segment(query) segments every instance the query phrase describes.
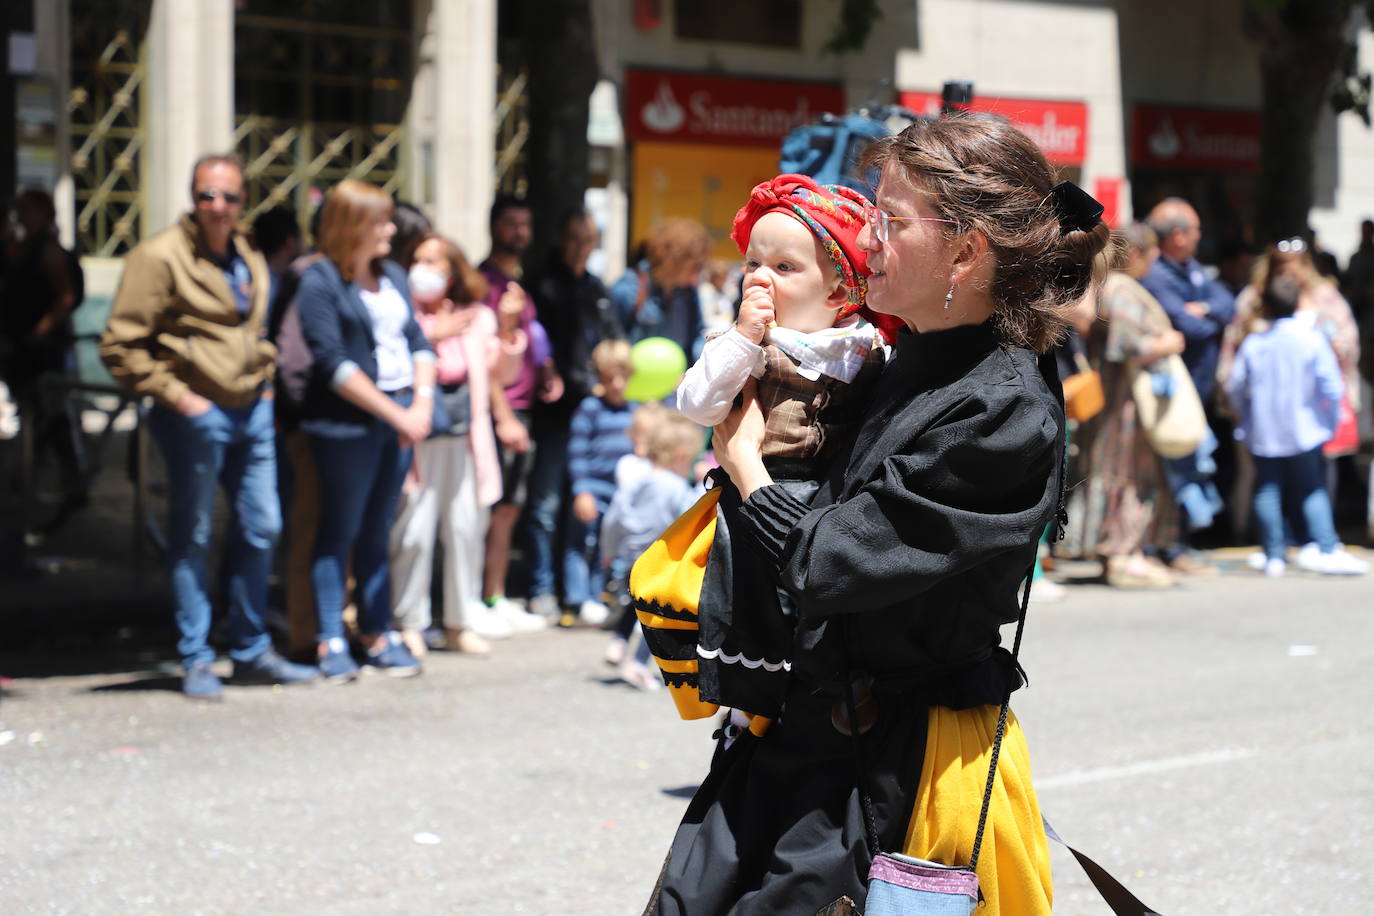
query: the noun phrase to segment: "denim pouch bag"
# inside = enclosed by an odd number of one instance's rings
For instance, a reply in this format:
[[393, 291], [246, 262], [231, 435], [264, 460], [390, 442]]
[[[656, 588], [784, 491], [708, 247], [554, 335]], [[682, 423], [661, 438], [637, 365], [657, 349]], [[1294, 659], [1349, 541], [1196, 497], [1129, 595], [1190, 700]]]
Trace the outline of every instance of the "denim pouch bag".
[[[853, 736], [860, 802], [866, 837], [874, 857], [869, 873], [869, 884], [864, 910], [865, 916], [971, 916], [982, 898], [976, 869], [988, 815], [1002, 740], [1006, 729], [1011, 691], [1001, 706], [990, 755], [989, 768], [969, 864], [965, 866], [948, 865], [901, 854], [881, 852], [866, 776], [859, 726], [848, 731]], [[1027, 571], [1012, 652], [1012, 662], [1016, 666], [1023, 632], [1034, 567]], [[850, 721], [856, 726], [860, 721], [854, 696], [856, 683], [849, 675], [846, 662], [844, 694]]]
[[865, 910], [866, 916], [971, 916], [980, 898], [978, 878], [972, 867], [945, 865], [896, 853], [884, 853], [875, 857], [869, 873], [869, 886]]

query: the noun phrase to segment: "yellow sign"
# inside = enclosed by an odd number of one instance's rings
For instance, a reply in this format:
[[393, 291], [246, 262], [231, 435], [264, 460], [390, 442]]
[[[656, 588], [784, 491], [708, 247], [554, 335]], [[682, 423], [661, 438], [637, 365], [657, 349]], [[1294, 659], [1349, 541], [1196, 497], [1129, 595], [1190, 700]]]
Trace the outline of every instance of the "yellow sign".
[[734, 215], [746, 201], [753, 186], [777, 175], [778, 151], [774, 148], [640, 142], [633, 147], [631, 241], [635, 244], [644, 239], [652, 228], [671, 216], [689, 218], [704, 224], [713, 242], [711, 257], [732, 260], [739, 259], [738, 249], [729, 237]]

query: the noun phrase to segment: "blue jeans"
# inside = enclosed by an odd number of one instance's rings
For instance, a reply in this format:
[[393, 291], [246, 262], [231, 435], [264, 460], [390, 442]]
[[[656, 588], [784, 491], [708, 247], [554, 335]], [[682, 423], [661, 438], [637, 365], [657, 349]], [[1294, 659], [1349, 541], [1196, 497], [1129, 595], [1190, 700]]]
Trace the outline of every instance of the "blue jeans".
[[206, 561], [212, 532], [216, 485], [222, 486], [234, 514], [223, 562], [231, 657], [236, 661], [252, 661], [270, 647], [270, 638], [263, 621], [274, 547], [281, 530], [281, 513], [277, 490], [275, 441], [272, 402], [261, 399], [244, 408], [230, 409], [213, 406], [204, 414], [190, 418], [170, 408], [155, 404], [149, 415], [150, 430], [164, 455], [169, 485], [168, 556], [172, 594], [179, 633], [178, 650], [185, 665], [213, 661], [214, 653], [207, 642], [212, 616]]
[[601, 564], [599, 538], [601, 520], [609, 506], [609, 499], [595, 493], [598, 517], [590, 523], [584, 523], [570, 513], [567, 521], [564, 557], [564, 600], [567, 605], [576, 606], [587, 600], [599, 600], [606, 583], [606, 568]]
[[[567, 460], [570, 429], [567, 421], [537, 422], [534, 431], [537, 443], [534, 467], [531, 474], [525, 512], [526, 541], [529, 552], [529, 595], [533, 597], [555, 593], [555, 559], [557, 552], [560, 522], [566, 523]], [[565, 581], [565, 595], [569, 589]]]
[[1285, 549], [1284, 502], [1299, 506], [1309, 535], [1324, 554], [1334, 550], [1338, 542], [1329, 497], [1324, 483], [1325, 469], [1322, 451], [1319, 447], [1308, 452], [1288, 457], [1270, 458], [1255, 456], [1256, 484], [1253, 506], [1266, 556], [1271, 559], [1283, 558]]
[[317, 472], [320, 509], [311, 571], [316, 603], [319, 642], [344, 636], [342, 613], [347, 602], [346, 577], [350, 554], [358, 591], [358, 628], [365, 635], [387, 632], [392, 622], [389, 552], [389, 537], [402, 484], [412, 459], [412, 449], [401, 449], [396, 432], [378, 422], [360, 436], [344, 438], [307, 435]]

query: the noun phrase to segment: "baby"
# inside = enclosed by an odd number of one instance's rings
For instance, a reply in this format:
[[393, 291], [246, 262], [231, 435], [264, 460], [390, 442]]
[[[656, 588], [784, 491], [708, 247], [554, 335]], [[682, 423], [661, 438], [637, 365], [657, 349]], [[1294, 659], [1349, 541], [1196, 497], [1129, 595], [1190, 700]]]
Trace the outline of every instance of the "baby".
[[[761, 407], [766, 418], [764, 458], [814, 459], [828, 456], [826, 448], [840, 430], [856, 421], [862, 412], [862, 399], [883, 367], [884, 339], [865, 306], [867, 259], [857, 242], [868, 200], [843, 186], [820, 186], [804, 175], [783, 175], [755, 187], [748, 202], [735, 216], [732, 236], [745, 258], [742, 302], [733, 328], [707, 342], [698, 361], [687, 371], [677, 391], [677, 408], [700, 425], [713, 426], [724, 420], [749, 377], [755, 377]], [[895, 327], [885, 315], [878, 320], [895, 335]]]
[[[821, 186], [802, 175], [783, 175], [755, 187], [748, 202], [735, 217], [732, 236], [745, 258], [742, 302], [733, 328], [707, 342], [698, 361], [688, 370], [677, 391], [678, 410], [701, 425], [714, 426], [724, 419], [751, 376], [766, 423], [763, 456], [776, 484], [809, 501], [843, 432], [858, 422], [884, 363], [888, 334], [895, 336], [897, 326], [865, 309], [867, 261], [856, 240], [865, 223], [866, 198], [843, 186]], [[718, 501], [713, 507], [701, 502], [665, 536], [680, 539], [694, 524], [704, 533], [714, 521], [707, 555], [690, 581], [701, 583], [699, 595], [680, 594], [681, 577], [655, 575], [654, 559], [635, 569], [631, 589], [657, 657], [684, 717], [708, 715], [721, 703], [767, 718], [778, 712], [786, 685], [794, 621], [789, 598], [732, 530], [740, 504], [739, 493], [720, 469], [711, 471]], [[648, 621], [655, 615], [677, 621], [665, 630]], [[685, 616], [694, 617], [699, 630], [684, 628]], [[671, 582], [671, 587], [657, 594], [654, 582]]]

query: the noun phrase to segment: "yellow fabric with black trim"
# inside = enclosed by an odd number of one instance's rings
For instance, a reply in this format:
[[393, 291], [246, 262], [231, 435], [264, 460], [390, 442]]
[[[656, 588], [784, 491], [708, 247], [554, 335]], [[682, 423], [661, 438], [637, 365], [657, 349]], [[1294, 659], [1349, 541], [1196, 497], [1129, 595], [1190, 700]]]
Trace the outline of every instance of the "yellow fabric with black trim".
[[[1000, 706], [982, 706], [959, 711], [933, 705], [928, 711], [927, 743], [917, 796], [902, 853], [947, 864], [967, 864], [972, 853]], [[1051, 913], [1052, 889], [1048, 843], [1032, 782], [1028, 748], [1016, 717], [1009, 713], [1001, 748], [987, 822], [976, 871], [985, 901], [978, 909], [979, 916], [1047, 916]]]
[[659, 666], [679, 714], [684, 720], [711, 717], [719, 708], [718, 704], [702, 702], [698, 690], [698, 664], [696, 650], [698, 628], [697, 614], [707, 560], [715, 534], [720, 490], [709, 490], [667, 529], [637, 560], [631, 570], [629, 589], [644, 636]]

